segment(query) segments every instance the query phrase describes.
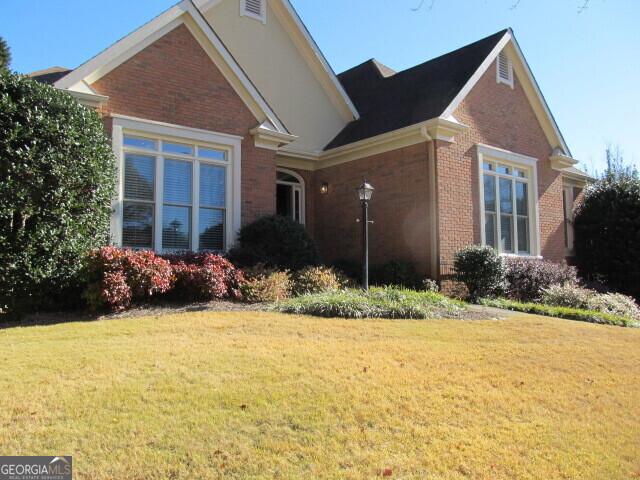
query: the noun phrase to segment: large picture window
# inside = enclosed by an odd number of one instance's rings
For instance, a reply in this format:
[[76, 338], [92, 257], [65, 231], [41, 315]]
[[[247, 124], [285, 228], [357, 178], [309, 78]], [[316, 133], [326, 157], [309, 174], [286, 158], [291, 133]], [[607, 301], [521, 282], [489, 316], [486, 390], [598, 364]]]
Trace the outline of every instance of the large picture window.
[[198, 250], [203, 251], [222, 251], [227, 247], [226, 242], [229, 165], [227, 150], [197, 143], [185, 143], [124, 133], [122, 142], [124, 165], [124, 187], [122, 217], [122, 245], [126, 247], [154, 249], [160, 251]]
[[515, 154], [507, 155], [508, 152], [497, 151], [500, 155], [493, 157], [486, 154], [480, 156], [482, 223], [483, 244], [493, 247], [499, 252], [505, 254], [528, 255], [536, 254], [536, 235], [537, 230], [534, 211], [535, 173], [535, 165], [514, 163]]

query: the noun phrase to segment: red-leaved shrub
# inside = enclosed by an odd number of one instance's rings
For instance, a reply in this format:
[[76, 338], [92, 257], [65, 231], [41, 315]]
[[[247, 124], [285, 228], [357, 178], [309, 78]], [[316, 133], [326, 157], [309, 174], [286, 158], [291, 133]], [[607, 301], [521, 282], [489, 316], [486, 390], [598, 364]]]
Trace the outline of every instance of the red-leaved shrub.
[[137, 251], [112, 247], [103, 247], [90, 252], [86, 266], [87, 287], [83, 295], [91, 309], [95, 310], [105, 308], [115, 311], [125, 310], [133, 301], [145, 300], [153, 296], [167, 292], [172, 287], [172, 269], [169, 262], [150, 251]]
[[228, 259], [212, 253], [202, 253], [187, 252], [169, 255], [165, 257], [172, 263], [175, 279], [172, 295], [183, 300], [201, 301], [229, 298], [237, 300], [241, 298], [240, 287], [244, 282], [244, 275]]
[[172, 293], [177, 298], [190, 301], [206, 301], [226, 298], [241, 299], [240, 287], [244, 282], [244, 277], [241, 270], [237, 269], [234, 265], [222, 256], [210, 253], [200, 253], [186, 252], [166, 256], [173, 266], [175, 281]]

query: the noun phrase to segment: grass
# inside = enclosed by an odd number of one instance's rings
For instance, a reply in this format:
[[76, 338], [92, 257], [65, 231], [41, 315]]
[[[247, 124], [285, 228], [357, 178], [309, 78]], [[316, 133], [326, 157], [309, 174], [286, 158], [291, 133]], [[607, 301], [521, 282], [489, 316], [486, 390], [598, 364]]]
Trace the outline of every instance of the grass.
[[526, 303], [505, 299], [481, 299], [481, 304], [488, 306], [534, 314], [600, 324], [628, 327], [639, 327], [638, 322], [634, 319], [613, 314], [589, 310], [547, 305], [538, 303]]
[[631, 479], [640, 477], [640, 331], [517, 314], [503, 321], [411, 321], [322, 319], [264, 312], [199, 313], [6, 329], [0, 331], [0, 451], [6, 455], [73, 454], [76, 479], [224, 479], [375, 478], [390, 472], [393, 479]]
[[403, 318], [420, 319], [445, 317], [449, 318], [457, 316], [465, 310], [464, 304], [438, 293], [405, 289], [397, 287], [373, 287], [367, 294], [359, 289], [349, 289], [301, 296], [292, 298], [277, 304], [275, 309], [284, 313], [303, 314], [325, 317], [360, 318]]

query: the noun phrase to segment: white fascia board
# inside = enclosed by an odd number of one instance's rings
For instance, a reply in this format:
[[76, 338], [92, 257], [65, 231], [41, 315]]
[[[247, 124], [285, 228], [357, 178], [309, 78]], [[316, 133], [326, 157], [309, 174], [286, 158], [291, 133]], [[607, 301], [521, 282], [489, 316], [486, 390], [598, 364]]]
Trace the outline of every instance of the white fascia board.
[[[133, 32], [127, 35], [92, 58], [78, 67], [55, 83], [54, 86], [63, 89], [67, 89], [91, 76], [105, 67], [120, 59], [124, 54], [129, 53], [128, 58], [139, 51], [152, 42], [148, 40], [160, 32], [163, 34], [166, 33], [163, 29], [186, 12], [185, 6], [188, 2], [182, 1], [162, 13]], [[133, 53], [129, 52], [134, 49]]]
[[140, 51], [178, 26], [184, 23], [185, 19], [182, 15], [189, 15], [211, 43], [224, 62], [228, 65], [232, 72], [260, 109], [264, 115], [279, 132], [288, 134], [288, 131], [240, 67], [221, 41], [190, 0], [183, 0], [138, 29], [126, 36], [56, 82], [54, 86], [60, 89], [69, 89], [80, 82], [85, 81], [90, 84], [94, 82]]
[[499, 54], [510, 41], [513, 46], [519, 61], [523, 66], [526, 73], [527, 79], [531, 85], [553, 129], [558, 141], [565, 153], [569, 156], [571, 155], [570, 151], [551, 112], [530, 68], [510, 28], [504, 35], [480, 66], [456, 96], [443, 113], [441, 117], [447, 117], [453, 114], [462, 101], [469, 93], [496, 59]]
[[446, 118], [453, 115], [455, 111], [462, 101], [469, 93], [495, 60], [499, 54], [511, 39], [510, 30], [504, 34], [504, 35], [474, 73], [463, 87], [454, 98], [444, 111], [441, 116], [442, 117]]

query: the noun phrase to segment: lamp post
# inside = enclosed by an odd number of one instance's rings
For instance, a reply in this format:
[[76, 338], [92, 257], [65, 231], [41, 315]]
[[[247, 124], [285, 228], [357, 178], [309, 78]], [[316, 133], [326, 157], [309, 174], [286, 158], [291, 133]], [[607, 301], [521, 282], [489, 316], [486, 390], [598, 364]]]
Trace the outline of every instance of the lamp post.
[[368, 216], [368, 202], [370, 201], [374, 188], [365, 180], [361, 186], [357, 189], [359, 198], [362, 205], [363, 244], [363, 263], [362, 286], [363, 290], [368, 291], [368, 278], [369, 274], [368, 255], [368, 227], [369, 223]]

